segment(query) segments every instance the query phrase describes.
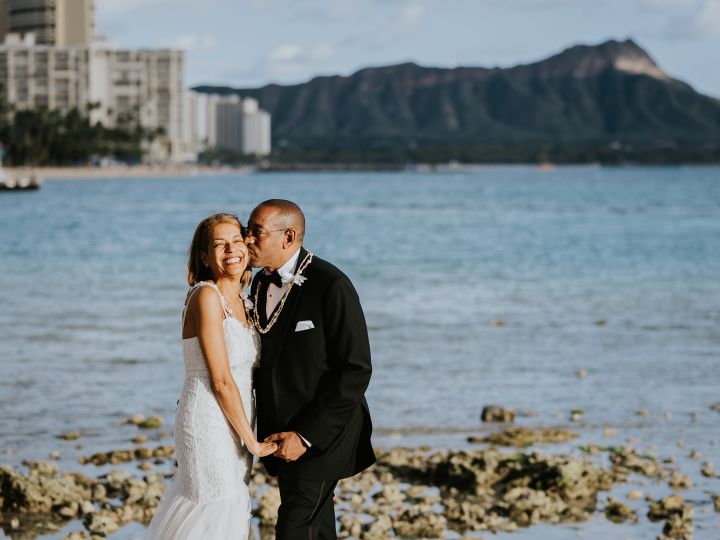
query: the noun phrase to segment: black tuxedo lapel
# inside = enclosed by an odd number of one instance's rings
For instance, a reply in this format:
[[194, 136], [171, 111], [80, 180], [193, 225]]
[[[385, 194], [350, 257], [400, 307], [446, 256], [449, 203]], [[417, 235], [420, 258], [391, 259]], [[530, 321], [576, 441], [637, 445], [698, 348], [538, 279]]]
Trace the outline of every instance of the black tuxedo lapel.
[[[257, 286], [258, 287], [257, 294], [257, 315], [259, 320], [259, 324], [264, 328], [267, 324], [266, 308], [267, 304], [267, 292], [268, 284], [259, 276], [259, 282]], [[264, 270], [259, 271], [264, 273]]]

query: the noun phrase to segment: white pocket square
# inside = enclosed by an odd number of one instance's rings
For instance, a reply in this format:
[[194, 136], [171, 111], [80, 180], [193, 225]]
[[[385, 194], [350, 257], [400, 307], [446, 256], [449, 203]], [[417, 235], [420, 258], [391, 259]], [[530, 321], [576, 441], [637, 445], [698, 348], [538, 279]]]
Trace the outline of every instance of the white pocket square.
[[304, 320], [306, 321], [301, 321], [297, 322], [295, 329], [295, 332], [298, 332], [313, 329], [314, 325], [312, 321], [310, 320]]

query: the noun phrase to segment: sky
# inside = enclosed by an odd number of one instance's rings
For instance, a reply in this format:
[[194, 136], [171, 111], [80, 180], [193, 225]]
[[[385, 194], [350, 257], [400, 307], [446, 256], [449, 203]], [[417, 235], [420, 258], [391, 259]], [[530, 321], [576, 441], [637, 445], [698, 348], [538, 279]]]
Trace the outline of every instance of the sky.
[[317, 75], [348, 75], [364, 67], [388, 65], [412, 61], [425, 66], [448, 67], [465, 66], [506, 67], [540, 60], [576, 44], [597, 44], [610, 39], [633, 39], [644, 48], [666, 73], [688, 83], [700, 92], [720, 98], [720, 0], [97, 0], [97, 32], [122, 47], [172, 47], [186, 50], [186, 84], [217, 84], [247, 88], [272, 83], [292, 84], [306, 81]]

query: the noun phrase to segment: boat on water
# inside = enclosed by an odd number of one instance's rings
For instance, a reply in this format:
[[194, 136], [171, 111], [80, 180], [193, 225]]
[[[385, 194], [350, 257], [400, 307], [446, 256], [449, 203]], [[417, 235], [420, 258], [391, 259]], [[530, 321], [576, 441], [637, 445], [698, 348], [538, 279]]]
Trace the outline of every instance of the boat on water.
[[23, 173], [15, 175], [11, 175], [6, 172], [3, 167], [3, 162], [5, 151], [1, 142], [0, 145], [0, 191], [12, 191], [35, 190], [39, 189], [43, 181], [32, 172]]
[[0, 170], [0, 191], [12, 191], [35, 190], [40, 189], [42, 182], [36, 175], [32, 174], [21, 176], [17, 178], [6, 175]]

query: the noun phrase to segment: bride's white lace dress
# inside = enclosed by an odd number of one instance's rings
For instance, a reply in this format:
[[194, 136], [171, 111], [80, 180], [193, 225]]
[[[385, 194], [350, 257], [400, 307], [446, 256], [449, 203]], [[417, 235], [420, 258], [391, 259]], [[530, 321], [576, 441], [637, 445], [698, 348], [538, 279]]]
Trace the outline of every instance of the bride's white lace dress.
[[[223, 540], [248, 538], [250, 531], [251, 504], [247, 486], [252, 464], [252, 455], [242, 443], [226, 419], [212, 391], [208, 371], [197, 338], [183, 339], [183, 352], [185, 367], [185, 380], [175, 419], [175, 438], [178, 467], [171, 485], [167, 489], [147, 531], [145, 539], [214, 539]], [[259, 359], [260, 340], [254, 329], [245, 327], [232, 313], [216, 286], [210, 282], [200, 282], [189, 292], [188, 299], [200, 285], [213, 287], [218, 293], [225, 311], [224, 334], [232, 375], [240, 392], [248, 419], [254, 426], [255, 412], [252, 391], [252, 371]]]

